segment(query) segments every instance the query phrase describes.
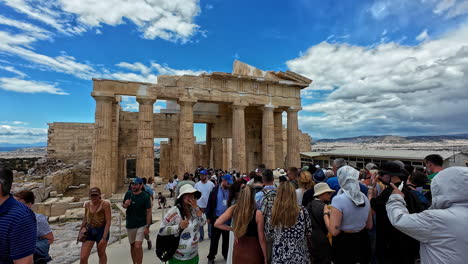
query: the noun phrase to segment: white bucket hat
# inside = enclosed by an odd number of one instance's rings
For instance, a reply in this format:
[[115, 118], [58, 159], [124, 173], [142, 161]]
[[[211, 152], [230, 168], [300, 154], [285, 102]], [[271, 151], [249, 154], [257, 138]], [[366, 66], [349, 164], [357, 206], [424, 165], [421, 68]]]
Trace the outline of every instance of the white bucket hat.
[[181, 198], [184, 194], [193, 193], [195, 197], [195, 199], [199, 199], [201, 196], [201, 192], [197, 190], [189, 184], [186, 184], [180, 187], [180, 189], [179, 194], [177, 198], [177, 199]]
[[317, 196], [321, 195], [321, 194], [329, 192], [333, 193], [336, 191], [331, 189], [327, 183], [323, 182], [320, 183], [316, 184], [314, 187], [314, 197]]

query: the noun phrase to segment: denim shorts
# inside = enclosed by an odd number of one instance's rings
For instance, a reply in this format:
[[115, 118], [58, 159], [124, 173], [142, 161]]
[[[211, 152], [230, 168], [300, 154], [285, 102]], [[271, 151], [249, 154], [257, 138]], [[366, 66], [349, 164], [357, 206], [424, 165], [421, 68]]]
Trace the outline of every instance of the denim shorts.
[[[92, 228], [92, 227], [88, 229], [88, 234], [86, 238], [87, 241], [92, 241], [99, 242], [103, 237], [105, 226], [101, 226], [103, 227]], [[108, 241], [110, 236], [110, 232], [108, 232], [106, 240]]]

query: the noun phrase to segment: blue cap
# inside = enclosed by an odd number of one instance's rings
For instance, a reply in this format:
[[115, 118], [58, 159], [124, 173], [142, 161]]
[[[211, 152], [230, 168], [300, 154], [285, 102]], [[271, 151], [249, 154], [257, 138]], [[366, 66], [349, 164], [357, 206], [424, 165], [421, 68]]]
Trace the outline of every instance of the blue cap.
[[233, 182], [232, 176], [229, 174], [225, 174], [224, 176], [223, 174], [222, 180], [225, 180], [229, 183], [227, 184], [232, 184]]
[[314, 174], [313, 176], [313, 180], [317, 183], [322, 182], [326, 180], [326, 176], [323, 171], [324, 170], [318, 169], [317, 170]]
[[201, 169], [200, 174], [207, 175], [208, 174], [207, 170], [202, 170]]
[[132, 182], [132, 183], [137, 184], [143, 184], [143, 180], [140, 178], [135, 178]]

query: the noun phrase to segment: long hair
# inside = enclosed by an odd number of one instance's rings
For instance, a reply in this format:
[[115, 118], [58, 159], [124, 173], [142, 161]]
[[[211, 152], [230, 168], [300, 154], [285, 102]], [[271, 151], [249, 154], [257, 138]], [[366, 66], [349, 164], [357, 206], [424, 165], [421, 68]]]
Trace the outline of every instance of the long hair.
[[236, 237], [239, 238], [245, 235], [250, 221], [255, 216], [256, 210], [256, 206], [254, 196], [254, 190], [249, 186], [245, 186], [241, 191], [236, 204], [234, 205], [233, 214], [234, 223], [233, 224], [233, 231]]
[[313, 188], [315, 184], [313, 180], [312, 181], [312, 176], [309, 171], [302, 171], [299, 176], [298, 183], [299, 187], [304, 189], [307, 190], [311, 189]]
[[278, 188], [274, 203], [272, 210], [271, 224], [273, 227], [288, 228], [293, 226], [296, 224], [299, 213], [299, 207], [298, 207], [296, 194], [294, 186], [289, 182], [282, 182]]
[[229, 188], [229, 194], [227, 204], [228, 208], [229, 207], [234, 204], [237, 198], [237, 197], [241, 191], [241, 186], [242, 188], [243, 182], [241, 181], [235, 181]]

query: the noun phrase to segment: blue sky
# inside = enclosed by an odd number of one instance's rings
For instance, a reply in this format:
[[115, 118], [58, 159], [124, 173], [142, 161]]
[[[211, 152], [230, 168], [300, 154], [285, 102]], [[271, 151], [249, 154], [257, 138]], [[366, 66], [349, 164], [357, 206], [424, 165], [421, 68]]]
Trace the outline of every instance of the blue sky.
[[[468, 111], [468, 0], [311, 1], [303, 0], [285, 1], [157, 0], [135, 1], [101, 0], [97, 3], [91, 0], [55, 1], [0, 0], [0, 144], [46, 142], [48, 122], [94, 122], [94, 101], [90, 95], [92, 88], [91, 77], [157, 82], [157, 74], [196, 74], [214, 71], [231, 72], [233, 60], [238, 59], [264, 70], [291, 70], [315, 80], [311, 86], [303, 90], [302, 110], [300, 114], [300, 128], [315, 138], [332, 138], [365, 135], [416, 135], [465, 133], [468, 129], [466, 118]], [[123, 104], [124, 109], [134, 111], [137, 106], [132, 98], [127, 98]], [[204, 126], [195, 126], [195, 133], [198, 140], [204, 140]], [[164, 106], [164, 102], [157, 102], [156, 111]]]

